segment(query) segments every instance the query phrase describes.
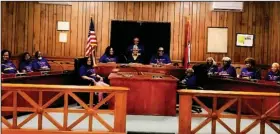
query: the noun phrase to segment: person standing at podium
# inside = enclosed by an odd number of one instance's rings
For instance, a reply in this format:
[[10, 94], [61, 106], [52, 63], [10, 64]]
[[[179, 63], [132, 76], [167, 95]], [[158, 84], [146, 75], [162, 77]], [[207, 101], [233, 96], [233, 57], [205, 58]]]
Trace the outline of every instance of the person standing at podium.
[[223, 63], [223, 67], [221, 67], [218, 71], [219, 75], [221, 76], [225, 76], [236, 77], [236, 70], [231, 64], [231, 59], [228, 57], [223, 57], [222, 61]]
[[46, 59], [42, 57], [42, 55], [40, 51], [36, 51], [35, 54], [35, 58], [32, 63], [32, 68], [33, 66], [34, 71], [49, 71], [51, 67], [50, 66], [47, 60]]
[[143, 63], [143, 59], [141, 55], [139, 55], [139, 51], [138, 47], [134, 47], [132, 53], [129, 55], [128, 56], [127, 61], [128, 59], [128, 63]]
[[10, 59], [11, 55], [11, 52], [7, 50], [2, 50], [1, 55], [1, 73], [4, 74], [2, 73], [7, 74], [12, 74], [17, 73], [17, 71], [16, 67], [12, 62]]
[[137, 47], [139, 51], [138, 52], [139, 55], [143, 55], [144, 51], [144, 46], [139, 43], [140, 41], [138, 37], [135, 37], [133, 40], [133, 44], [128, 46], [127, 53], [127, 54], [131, 54], [133, 52], [133, 48]]
[[280, 81], [280, 68], [279, 63], [273, 63], [271, 67], [271, 70], [268, 72], [266, 80], [273, 81]]
[[244, 68], [242, 68], [240, 76], [240, 78], [249, 79], [261, 79], [261, 75], [260, 70], [256, 68], [256, 63], [254, 59], [252, 58], [247, 58], [246, 57], [245, 62], [246, 67]]
[[158, 51], [157, 55], [153, 56], [152, 57], [150, 61], [150, 64], [157, 64], [161, 65], [163, 64], [167, 65], [171, 64], [171, 61], [168, 55], [164, 54], [164, 49], [163, 47], [159, 47], [158, 50]]
[[23, 72], [24, 73], [29, 72], [33, 72], [32, 62], [31, 59], [30, 54], [27, 52], [25, 52], [22, 56], [22, 58], [19, 65], [19, 71]]
[[99, 60], [100, 63], [102, 63], [115, 62], [116, 63], [118, 59], [116, 55], [115, 54], [113, 47], [109, 46], [108, 46], [105, 51], [105, 52], [101, 58]]

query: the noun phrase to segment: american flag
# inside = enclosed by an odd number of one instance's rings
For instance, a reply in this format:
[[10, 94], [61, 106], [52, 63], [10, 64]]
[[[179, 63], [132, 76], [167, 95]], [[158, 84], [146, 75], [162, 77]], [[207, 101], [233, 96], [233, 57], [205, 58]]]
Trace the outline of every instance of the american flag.
[[91, 55], [93, 50], [96, 45], [97, 47], [97, 41], [95, 32], [94, 25], [92, 18], [91, 19], [91, 20], [89, 28], [88, 38], [86, 47], [86, 51], [85, 56], [89, 56]]

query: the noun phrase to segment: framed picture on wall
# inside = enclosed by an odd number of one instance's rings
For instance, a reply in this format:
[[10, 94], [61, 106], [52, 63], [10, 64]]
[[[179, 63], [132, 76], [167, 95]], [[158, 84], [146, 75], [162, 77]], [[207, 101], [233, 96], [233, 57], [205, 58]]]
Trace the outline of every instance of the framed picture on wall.
[[254, 35], [250, 34], [245, 34], [237, 33], [236, 42], [236, 46], [243, 47], [253, 47], [254, 39]]
[[228, 43], [228, 28], [226, 27], [208, 27], [207, 46], [207, 52], [210, 53], [227, 53]]

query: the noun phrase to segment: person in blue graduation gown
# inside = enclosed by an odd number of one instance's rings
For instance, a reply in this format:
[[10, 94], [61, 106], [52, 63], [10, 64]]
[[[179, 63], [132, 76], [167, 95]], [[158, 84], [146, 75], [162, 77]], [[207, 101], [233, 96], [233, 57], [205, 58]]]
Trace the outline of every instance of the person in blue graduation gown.
[[140, 54], [138, 55], [143, 55], [144, 53], [144, 46], [138, 42], [140, 42], [140, 41], [138, 37], [135, 37], [133, 40], [133, 44], [129, 45], [127, 50], [127, 54], [131, 54], [133, 52], [133, 48], [136, 47], [139, 49], [138, 53]]
[[163, 47], [159, 47], [157, 55], [152, 56], [151, 61], [150, 59], [150, 64], [171, 64], [171, 61], [168, 55], [164, 54], [164, 48]]
[[11, 55], [11, 52], [7, 50], [2, 50], [1, 55], [1, 73], [4, 74], [13, 74], [17, 73], [17, 71], [16, 67], [12, 62], [10, 59]]
[[185, 86], [185, 87], [190, 89], [193, 88], [191, 89], [196, 89], [197, 87], [197, 82], [196, 82], [197, 80], [195, 75], [194, 74], [194, 70], [192, 68], [188, 68], [185, 72], [185, 77], [181, 80], [179, 84], [181, 84]]
[[223, 66], [218, 70], [218, 74], [221, 76], [225, 76], [236, 77], [237, 73], [236, 75], [236, 70], [231, 64], [231, 59], [228, 57], [223, 57], [222, 62], [223, 62]]
[[240, 76], [240, 78], [249, 79], [261, 79], [261, 74], [260, 70], [255, 67], [256, 63], [254, 59], [252, 58], [246, 58], [245, 61], [246, 67], [242, 68]]
[[280, 68], [279, 63], [273, 63], [271, 67], [271, 69], [268, 73], [266, 79], [266, 80], [273, 81], [280, 81]]
[[206, 60], [206, 67], [208, 74], [208, 75], [212, 75], [217, 72], [218, 72], [218, 68], [217, 64], [213, 58], [212, 57], [208, 57]]
[[117, 56], [115, 54], [114, 49], [110, 46], [108, 46], [105, 51], [105, 52], [101, 57], [99, 60], [100, 63], [102, 63], [115, 62], [115, 64], [118, 60]]
[[32, 68], [33, 66], [34, 71], [49, 71], [51, 67], [50, 66], [48, 62], [45, 58], [43, 58], [41, 53], [40, 51], [36, 51], [35, 53], [35, 57], [32, 63]]
[[[97, 86], [109, 86], [109, 85], [103, 82], [103, 78], [96, 73], [94, 68], [93, 67], [93, 62], [92, 57], [87, 57], [85, 62], [79, 69], [79, 74], [82, 79], [90, 82], [94, 85]], [[98, 95], [98, 101], [101, 101], [103, 98], [103, 93], [99, 92]]]
[[129, 55], [128, 55], [127, 59], [129, 64], [130, 63], [141, 63], [142, 64], [143, 63], [143, 59], [141, 55], [139, 55], [138, 51], [139, 53], [139, 51], [138, 47], [134, 47], [133, 50], [133, 52]]
[[24, 73], [29, 72], [33, 72], [33, 70], [32, 61], [29, 53], [27, 52], [25, 52], [22, 56], [22, 58], [19, 65], [19, 71], [23, 72]]

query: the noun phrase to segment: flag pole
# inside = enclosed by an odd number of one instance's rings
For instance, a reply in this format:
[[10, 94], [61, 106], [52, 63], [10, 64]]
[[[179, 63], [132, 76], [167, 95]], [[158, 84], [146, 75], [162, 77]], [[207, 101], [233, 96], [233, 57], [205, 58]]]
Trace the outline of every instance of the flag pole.
[[[96, 61], [96, 57], [95, 59], [96, 55], [95, 51], [97, 46], [95, 45], [91, 46], [93, 47], [92, 52], [91, 51], [92, 55], [91, 53], [93, 62], [93, 67], [96, 67], [97, 66]], [[90, 18], [92, 21], [93, 16], [91, 13], [90, 17], [92, 18]]]

